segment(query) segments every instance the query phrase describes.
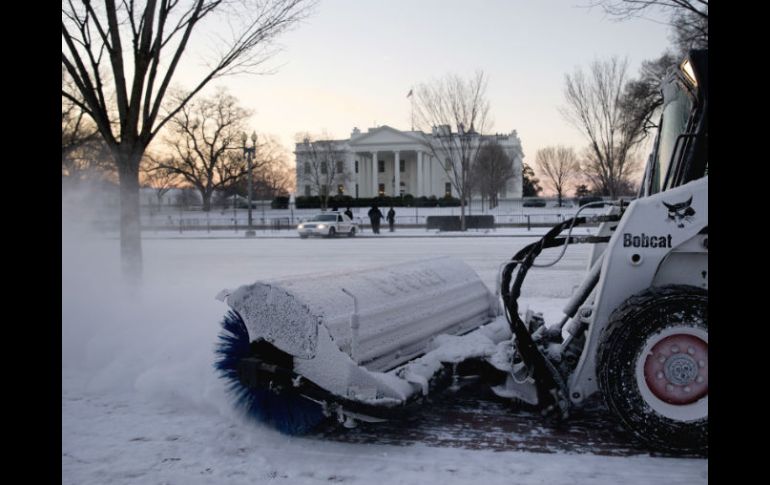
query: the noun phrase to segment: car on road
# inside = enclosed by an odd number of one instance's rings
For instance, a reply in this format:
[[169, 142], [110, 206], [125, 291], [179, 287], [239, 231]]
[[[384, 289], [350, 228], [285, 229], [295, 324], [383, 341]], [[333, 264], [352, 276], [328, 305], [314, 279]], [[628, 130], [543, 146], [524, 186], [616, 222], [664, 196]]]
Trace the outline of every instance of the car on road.
[[297, 227], [298, 234], [302, 238], [306, 238], [310, 236], [334, 237], [337, 235], [346, 235], [353, 238], [359, 231], [357, 224], [351, 220], [348, 216], [339, 212], [331, 211], [318, 214], [307, 220], [300, 223]]

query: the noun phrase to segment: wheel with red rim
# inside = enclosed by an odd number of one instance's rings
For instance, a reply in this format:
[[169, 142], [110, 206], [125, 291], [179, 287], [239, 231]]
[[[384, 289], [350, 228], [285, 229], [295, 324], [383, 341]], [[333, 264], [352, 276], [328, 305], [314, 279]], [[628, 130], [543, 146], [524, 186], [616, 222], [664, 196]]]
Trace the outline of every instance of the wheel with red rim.
[[597, 360], [597, 379], [606, 403], [626, 427], [655, 448], [672, 451], [707, 451], [708, 399], [708, 336], [707, 291], [700, 288], [682, 285], [651, 288], [629, 299], [614, 312], [606, 329]]
[[651, 406], [662, 414], [676, 416], [678, 410], [683, 410], [700, 402], [708, 396], [708, 337], [707, 332], [689, 327], [679, 328], [675, 327], [651, 337], [637, 362], [637, 380], [641, 391], [646, 394]]

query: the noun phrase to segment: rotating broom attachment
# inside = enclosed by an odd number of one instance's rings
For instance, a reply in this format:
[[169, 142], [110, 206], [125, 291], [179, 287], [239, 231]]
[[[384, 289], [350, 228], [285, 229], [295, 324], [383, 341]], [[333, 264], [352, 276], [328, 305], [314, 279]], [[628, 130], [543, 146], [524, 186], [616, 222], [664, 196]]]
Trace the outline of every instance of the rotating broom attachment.
[[293, 435], [305, 434], [313, 430], [326, 418], [320, 405], [288, 390], [257, 386], [246, 386], [239, 376], [239, 365], [242, 359], [255, 356], [257, 346], [250, 342], [248, 332], [243, 320], [237, 312], [231, 310], [226, 314], [221, 323], [222, 329], [215, 349], [216, 359], [214, 366], [221, 378], [227, 380], [227, 390], [235, 400], [235, 406], [248, 416], [273, 427], [286, 434]]

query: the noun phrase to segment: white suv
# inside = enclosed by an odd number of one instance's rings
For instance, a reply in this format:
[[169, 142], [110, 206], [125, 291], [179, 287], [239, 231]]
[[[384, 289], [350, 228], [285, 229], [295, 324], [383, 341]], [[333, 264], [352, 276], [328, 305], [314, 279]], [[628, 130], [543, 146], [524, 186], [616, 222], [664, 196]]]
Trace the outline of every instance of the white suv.
[[297, 230], [301, 238], [306, 238], [310, 236], [318, 236], [333, 237], [339, 234], [345, 234], [351, 237], [355, 236], [359, 229], [355, 223], [346, 215], [342, 213], [331, 211], [332, 212], [321, 213], [314, 216], [308, 220], [301, 223], [297, 226]]

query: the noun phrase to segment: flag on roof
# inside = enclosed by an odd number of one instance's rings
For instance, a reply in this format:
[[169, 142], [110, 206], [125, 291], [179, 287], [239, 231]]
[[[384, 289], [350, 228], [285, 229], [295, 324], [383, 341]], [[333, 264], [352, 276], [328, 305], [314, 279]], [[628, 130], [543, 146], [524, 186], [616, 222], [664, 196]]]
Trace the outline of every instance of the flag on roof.
[[407, 98], [411, 97], [413, 95], [413, 91], [411, 88], [408, 94], [407, 93]]

